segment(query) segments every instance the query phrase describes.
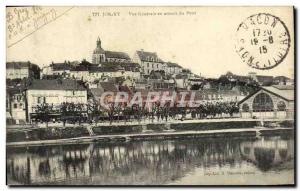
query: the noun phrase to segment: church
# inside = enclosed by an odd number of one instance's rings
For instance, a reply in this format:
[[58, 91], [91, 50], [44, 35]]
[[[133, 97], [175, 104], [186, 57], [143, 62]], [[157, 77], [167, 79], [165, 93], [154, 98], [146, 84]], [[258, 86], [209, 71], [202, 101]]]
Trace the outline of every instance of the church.
[[95, 50], [93, 52], [92, 59], [92, 63], [100, 66], [104, 63], [126, 63], [131, 62], [131, 60], [128, 54], [123, 52], [109, 51], [104, 50], [101, 45], [101, 41], [99, 37], [98, 37], [96, 45], [97, 45]]

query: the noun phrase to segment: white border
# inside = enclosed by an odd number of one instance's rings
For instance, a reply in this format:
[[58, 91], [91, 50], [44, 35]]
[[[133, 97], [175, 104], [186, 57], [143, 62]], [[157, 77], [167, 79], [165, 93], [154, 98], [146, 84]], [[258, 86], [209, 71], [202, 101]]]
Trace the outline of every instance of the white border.
[[[30, 0], [23, 1], [19, 0], [4, 0], [0, 2], [0, 13], [1, 17], [0, 32], [2, 40], [0, 53], [0, 57], [2, 61], [0, 67], [0, 94], [1, 99], [0, 104], [0, 113], [1, 125], [0, 127], [2, 130], [0, 134], [1, 138], [0, 139], [1, 143], [0, 150], [0, 166], [2, 166], [2, 171], [0, 174], [0, 190], [6, 190], [10, 189], [6, 185], [6, 170], [5, 151], [6, 153], [5, 142], [6, 123], [5, 116], [5, 68], [6, 56], [5, 17], [5, 7], [9, 5], [59, 5], [70, 5], [85, 6], [102, 5], [106, 6], [111, 5], [124, 5], [128, 6], [133, 5], [139, 5], [143, 6], [152, 5], [171, 5], [175, 6], [184, 5], [211, 6], [236, 6], [240, 5], [245, 6], [267, 6], [294, 5], [296, 9], [300, 7], [300, 0], [263, 0], [257, 1], [245, 0], [241, 1], [235, 0], [228, 0], [224, 1], [218, 0], [195, 0], [191, 1], [183, 0], [146, 0], [142, 2], [138, 0], [128, 0], [124, 1], [120, 0], [104, 0], [100, 1], [86, 0], [83, 1], [79, 0], [42, 0], [38, 1]], [[285, 188], [278, 188], [270, 187], [265, 190], [281, 190]], [[118, 190], [122, 188], [96, 188], [99, 189], [110, 189]], [[33, 190], [34, 188], [24, 188], [21, 190]], [[57, 187], [56, 190], [64, 190], [67, 188], [61, 188]], [[206, 188], [204, 189], [215, 190], [220, 188]], [[228, 190], [233, 188], [221, 188], [221, 190]], [[299, 26], [299, 19], [296, 19], [297, 25], [295, 26]], [[43, 188], [43, 190], [49, 190], [54, 188]], [[297, 73], [299, 76], [299, 65], [297, 68]], [[85, 190], [88, 188], [80, 188], [77, 190]], [[299, 55], [299, 47], [296, 53], [296, 55]], [[297, 147], [297, 153], [299, 153], [299, 144]], [[166, 189], [170, 190], [175, 190], [172, 187]], [[254, 188], [244, 188], [242, 189], [249, 190]], [[297, 176], [297, 181], [299, 184], [299, 176]], [[185, 188], [175, 188], [178, 189], [187, 189]], [[42, 188], [35, 188], [36, 190]], [[166, 188], [159, 188], [165, 190]], [[298, 44], [298, 37], [297, 42], [294, 42]], [[135, 188], [128, 188], [131, 189], [137, 189]], [[298, 93], [297, 102], [299, 95]], [[299, 88], [297, 84], [297, 89]], [[298, 163], [297, 167], [300, 165]], [[262, 189], [258, 187], [257, 189]], [[92, 187], [89, 188], [93, 189]], [[299, 135], [299, 129], [298, 132]], [[298, 173], [298, 167], [297, 170]]]

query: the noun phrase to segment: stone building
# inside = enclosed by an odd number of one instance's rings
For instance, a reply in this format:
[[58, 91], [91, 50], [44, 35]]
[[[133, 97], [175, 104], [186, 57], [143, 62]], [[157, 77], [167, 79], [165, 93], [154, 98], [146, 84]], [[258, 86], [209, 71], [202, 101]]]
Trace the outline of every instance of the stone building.
[[7, 89], [6, 102], [7, 100], [6, 104], [7, 118], [11, 118], [15, 124], [25, 123], [26, 119], [26, 104], [24, 87], [22, 86], [16, 86], [18, 87], [9, 88]]
[[148, 75], [152, 72], [150, 71], [161, 71], [161, 70], [165, 71], [166, 67], [166, 65], [158, 56], [156, 52], [147, 52], [143, 50], [139, 50], [141, 51], [136, 51], [136, 52], [133, 58], [133, 61], [141, 65], [141, 72], [146, 75]]
[[52, 105], [55, 107], [59, 107], [63, 103], [67, 102], [77, 104], [87, 104], [87, 90], [80, 84], [76, 80], [64, 79], [58, 79], [56, 80], [33, 80], [27, 89], [26, 94], [28, 118], [30, 121], [30, 115], [36, 112], [37, 105], [46, 104]]
[[178, 74], [182, 73], [182, 69], [184, 69], [179, 65], [175, 63], [169, 62], [164, 63], [166, 64], [165, 71], [167, 74]]
[[263, 86], [258, 90], [251, 94], [247, 96], [239, 102], [240, 110], [242, 117], [247, 118], [292, 118], [294, 117], [294, 86], [272, 85], [274, 86]]
[[18, 79], [22, 79], [31, 77], [34, 78], [40, 78], [40, 69], [37, 65], [30, 62], [7, 62], [6, 65], [6, 79], [11, 79], [9, 80]]
[[95, 64], [100, 65], [100, 67], [102, 63], [108, 62], [119, 63], [126, 62], [130, 62], [131, 60], [128, 54], [123, 52], [109, 51], [104, 50], [102, 47], [100, 38], [98, 37], [96, 45], [96, 49], [93, 52], [92, 59], [92, 63]]

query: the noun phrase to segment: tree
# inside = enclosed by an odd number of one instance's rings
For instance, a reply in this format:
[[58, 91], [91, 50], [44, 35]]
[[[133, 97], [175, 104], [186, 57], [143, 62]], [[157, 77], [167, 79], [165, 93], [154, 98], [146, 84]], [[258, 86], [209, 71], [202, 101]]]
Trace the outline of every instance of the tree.
[[95, 125], [97, 126], [98, 122], [100, 117], [104, 115], [104, 111], [101, 108], [99, 104], [95, 103], [91, 104], [89, 104], [87, 105], [89, 118], [91, 121], [95, 121]]
[[37, 114], [36, 119], [38, 119], [44, 122], [46, 122], [46, 127], [48, 127], [48, 124], [51, 118], [50, 115], [51, 113], [55, 113], [53, 111], [53, 105], [49, 105], [48, 103], [44, 103], [42, 104], [37, 106], [36, 112]]
[[113, 101], [112, 103], [110, 103], [107, 111], [110, 123], [111, 125], [114, 117], [115, 111], [115, 106]]
[[83, 104], [77, 103], [77, 104], [70, 102], [72, 103], [67, 102], [63, 102], [60, 108], [61, 115], [61, 119], [63, 122], [65, 127], [65, 124], [68, 119], [69, 120], [73, 123], [75, 124], [77, 120], [78, 121], [80, 125], [83, 120], [84, 122], [84, 113], [88, 113], [87, 112], [85, 109], [85, 105]]
[[201, 89], [202, 85], [200, 84], [193, 84], [190, 89], [193, 90], [197, 90]]

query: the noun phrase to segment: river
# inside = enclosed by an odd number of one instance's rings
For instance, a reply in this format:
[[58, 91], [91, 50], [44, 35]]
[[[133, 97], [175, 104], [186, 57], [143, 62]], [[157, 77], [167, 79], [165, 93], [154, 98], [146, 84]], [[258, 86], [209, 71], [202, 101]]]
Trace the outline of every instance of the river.
[[7, 184], [49, 185], [143, 185], [233, 185], [246, 184], [250, 185], [281, 184], [292, 184], [294, 180], [294, 146], [293, 135], [280, 135], [282, 136], [252, 137], [237, 138], [193, 139], [154, 141], [137, 141], [118, 143], [96, 143], [76, 145], [43, 146], [11, 148], [7, 148]]

